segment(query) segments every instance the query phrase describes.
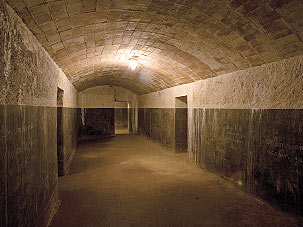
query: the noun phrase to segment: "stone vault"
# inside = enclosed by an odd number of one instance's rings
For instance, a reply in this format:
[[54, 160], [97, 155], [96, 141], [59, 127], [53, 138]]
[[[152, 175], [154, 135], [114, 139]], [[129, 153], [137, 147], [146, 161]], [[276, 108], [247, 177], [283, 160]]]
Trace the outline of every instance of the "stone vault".
[[[6, 0], [20, 16], [42, 45], [78, 90], [82, 90], [93, 86], [107, 84], [126, 88], [138, 94], [143, 94], [224, 74], [303, 54], [303, 0], [297, 0], [81, 0]], [[129, 60], [136, 58], [138, 65], [137, 69], [132, 71], [129, 67]]]

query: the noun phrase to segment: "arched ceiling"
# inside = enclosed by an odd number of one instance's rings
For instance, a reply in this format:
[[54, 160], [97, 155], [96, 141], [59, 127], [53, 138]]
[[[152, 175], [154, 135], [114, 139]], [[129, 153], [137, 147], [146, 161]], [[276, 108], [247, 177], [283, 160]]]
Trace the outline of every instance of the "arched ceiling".
[[[211, 77], [303, 54], [303, 0], [297, 0], [58, 0], [6, 0], [20, 16], [42, 45], [75, 86], [79, 90], [102, 84], [121, 86], [140, 94], [146, 93]], [[138, 68], [133, 71], [129, 68], [129, 60], [137, 56]]]

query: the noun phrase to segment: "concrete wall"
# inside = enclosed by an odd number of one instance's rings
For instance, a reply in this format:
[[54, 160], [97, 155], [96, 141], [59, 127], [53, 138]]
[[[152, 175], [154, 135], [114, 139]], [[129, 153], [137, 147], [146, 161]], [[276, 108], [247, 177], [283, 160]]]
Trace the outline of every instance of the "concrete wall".
[[115, 101], [120, 102], [125, 101], [129, 102], [131, 108], [136, 108], [137, 106], [137, 95], [134, 93], [128, 90], [121, 87], [111, 86], [106, 85], [102, 86], [98, 86], [91, 88], [86, 89], [80, 92], [79, 93], [79, 107], [84, 108], [114, 108], [115, 106]]
[[169, 148], [174, 148], [174, 139], [175, 135], [174, 126], [174, 108], [138, 108], [138, 134], [142, 135], [146, 137], [150, 138], [155, 141], [159, 142]]
[[[57, 132], [57, 86], [61, 87], [68, 96], [64, 96], [64, 106], [75, 107], [77, 100], [77, 92], [69, 82], [63, 73], [37, 41], [13, 10], [0, 0], [0, 130], [0, 217], [0, 226], [46, 226], [57, 200], [58, 175], [57, 146], [56, 136]], [[67, 133], [65, 137], [74, 130], [73, 113], [64, 113], [64, 129]], [[74, 139], [65, 139], [64, 143], [67, 147], [66, 152], [70, 158], [74, 149]]]
[[137, 131], [137, 95], [130, 91], [121, 87], [111, 86], [104, 85], [91, 88], [79, 92], [79, 105], [82, 109], [83, 117], [83, 121], [84, 125], [82, 127], [83, 134], [114, 134], [114, 119], [116, 105], [115, 102], [128, 102], [130, 110], [130, 124], [131, 128], [130, 131], [135, 132]]
[[61, 162], [61, 167], [59, 170], [59, 176], [63, 176], [67, 174], [73, 157], [75, 153], [78, 140], [79, 131], [79, 127], [81, 122], [80, 115], [81, 114], [80, 109], [76, 108], [64, 107], [62, 109], [62, 122], [63, 126], [62, 133], [63, 133], [62, 140], [62, 152], [60, 152], [61, 154], [57, 157], [59, 158], [58, 162]]
[[[303, 179], [303, 123], [303, 56], [298, 56], [290, 59], [276, 62], [258, 67], [205, 80], [186, 85], [170, 88], [162, 91], [139, 96], [138, 100], [139, 114], [139, 133], [146, 135], [163, 143], [160, 139], [154, 137], [154, 133], [164, 133], [163, 137], [174, 138], [174, 121], [179, 121], [175, 117], [175, 97], [187, 95], [188, 99], [188, 149], [190, 160], [200, 166], [225, 177], [243, 190], [254, 193], [283, 209], [303, 216], [303, 201], [302, 197]], [[160, 118], [150, 118], [146, 123], [144, 112], [167, 113]], [[164, 131], [166, 125], [171, 125], [170, 130]], [[157, 132], [151, 128], [158, 124]], [[173, 140], [172, 149], [175, 142]]]

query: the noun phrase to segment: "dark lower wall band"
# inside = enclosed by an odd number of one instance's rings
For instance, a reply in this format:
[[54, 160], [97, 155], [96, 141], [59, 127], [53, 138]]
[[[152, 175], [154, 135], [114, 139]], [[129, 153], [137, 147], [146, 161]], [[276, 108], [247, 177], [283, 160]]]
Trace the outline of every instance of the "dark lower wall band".
[[[77, 139], [79, 131], [80, 119], [80, 109], [75, 108], [71, 108], [57, 107], [57, 141], [58, 141], [57, 145], [58, 167], [58, 175], [63, 176], [67, 174], [72, 160], [72, 158], [75, 153], [77, 143]], [[61, 113], [61, 120], [59, 116]], [[58, 145], [62, 145], [59, 148]]]
[[245, 190], [251, 192], [284, 210], [303, 216], [303, 137], [303, 110], [237, 110], [215, 109], [194, 109], [193, 114], [192, 137], [191, 135], [192, 156], [197, 164], [210, 170], [226, 177]]
[[138, 133], [162, 144], [172, 149], [174, 145], [174, 109], [168, 108], [139, 108], [138, 111]]
[[[0, 105], [0, 192], [0, 226], [46, 226], [49, 216], [57, 201], [58, 174], [57, 145], [57, 107], [28, 106]], [[76, 144], [76, 109], [68, 108], [63, 108], [63, 166], [66, 169], [75, 150]]]

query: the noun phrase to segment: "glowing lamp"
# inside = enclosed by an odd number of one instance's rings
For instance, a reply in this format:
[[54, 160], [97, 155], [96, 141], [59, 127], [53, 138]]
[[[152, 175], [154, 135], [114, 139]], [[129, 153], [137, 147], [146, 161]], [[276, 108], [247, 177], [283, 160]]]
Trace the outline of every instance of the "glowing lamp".
[[131, 70], [135, 70], [137, 67], [137, 62], [135, 60], [131, 60], [129, 64], [129, 65], [131, 69]]

